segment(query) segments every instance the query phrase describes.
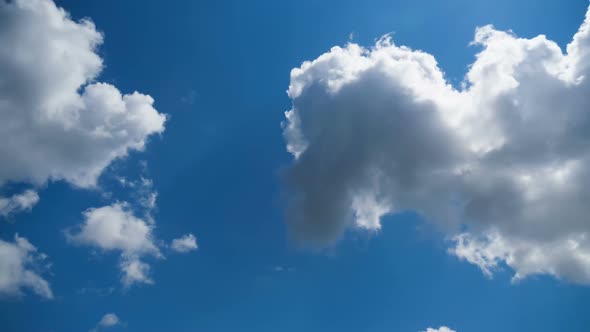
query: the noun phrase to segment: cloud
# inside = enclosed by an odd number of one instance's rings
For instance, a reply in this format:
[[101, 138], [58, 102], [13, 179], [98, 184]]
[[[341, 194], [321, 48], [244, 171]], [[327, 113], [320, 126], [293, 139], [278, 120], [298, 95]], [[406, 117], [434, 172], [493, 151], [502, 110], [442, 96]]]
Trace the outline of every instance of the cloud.
[[119, 324], [120, 323], [119, 319], [116, 314], [112, 313], [108, 313], [103, 316], [99, 323], [100, 326], [105, 327], [111, 327]]
[[[97, 208], [91, 208], [83, 212], [83, 222], [75, 228], [66, 230], [65, 234], [68, 241], [75, 245], [93, 247], [105, 252], [116, 252], [120, 254], [119, 268], [122, 274], [121, 282], [126, 288], [136, 284], [155, 284], [150, 276], [151, 266], [143, 261], [144, 257], [165, 258], [160, 249], [163, 243], [154, 236], [155, 222], [151, 215], [151, 211], [155, 206], [155, 202], [147, 207], [142, 204], [142, 200], [147, 192], [143, 180], [137, 184], [140, 192], [138, 205], [146, 210], [145, 217], [138, 217], [134, 212], [130, 203], [124, 202], [119, 202]], [[192, 234], [187, 234], [172, 241], [171, 249], [182, 253], [192, 251], [197, 249], [196, 237]]]
[[22, 289], [29, 289], [40, 296], [49, 299], [53, 299], [53, 293], [48, 282], [40, 276], [38, 270], [41, 269], [40, 263], [46, 259], [46, 255], [37, 252], [37, 250], [26, 238], [20, 237], [16, 234], [13, 242], [7, 242], [0, 239], [0, 295], [9, 296], [22, 296]]
[[283, 125], [287, 149], [295, 158], [284, 176], [288, 200], [286, 217], [292, 237], [304, 243], [320, 247], [333, 245], [349, 227], [379, 231], [383, 216], [405, 210], [414, 210], [449, 235], [454, 246], [450, 252], [478, 266], [490, 276], [501, 263], [515, 270], [515, 280], [538, 274], [548, 274], [577, 283], [590, 284], [590, 226], [588, 222], [590, 190], [590, 116], [587, 110], [590, 106], [590, 18], [589, 13], [564, 53], [557, 44], [541, 35], [531, 39], [519, 38], [511, 32], [498, 31], [492, 26], [477, 27], [473, 44], [481, 48], [460, 89], [447, 82], [433, 55], [395, 45], [388, 35], [368, 49], [353, 43], [338, 47], [292, 70], [288, 93], [293, 103]]
[[64, 180], [79, 187], [94, 187], [101, 172], [114, 160], [125, 157], [131, 150], [143, 150], [149, 136], [163, 132], [166, 116], [158, 112], [153, 106], [154, 101], [150, 96], [135, 92], [123, 95], [114, 85], [95, 81], [105, 65], [96, 50], [103, 43], [103, 35], [97, 31], [93, 22], [87, 19], [76, 22], [72, 20], [68, 13], [49, 0], [0, 0], [0, 60], [0, 142], [0, 159], [11, 161], [0, 164], [0, 184], [8, 182], [24, 182], [41, 185], [49, 180]]
[[127, 287], [137, 283], [153, 284], [153, 280], [149, 276], [150, 266], [141, 261], [141, 257], [148, 255], [159, 258], [163, 257], [155, 241], [153, 234], [154, 225], [135, 216], [127, 203], [114, 203], [114, 204], [97, 208], [88, 209], [83, 213], [84, 221], [76, 230], [66, 230], [66, 237], [73, 244], [93, 247], [105, 251], [115, 251], [121, 254], [120, 268], [123, 275], [121, 281]]
[[154, 282], [149, 276], [151, 267], [146, 263], [142, 262], [137, 255], [128, 256], [126, 255], [122, 255], [122, 259], [120, 264], [120, 268], [123, 274], [121, 281], [125, 287], [129, 287], [134, 284], [140, 283], [149, 284], [154, 284]]
[[441, 327], [437, 329], [433, 328], [428, 328], [421, 332], [457, 332], [449, 328], [444, 326]]
[[90, 332], [95, 332], [101, 330], [99, 329], [104, 329], [112, 327], [119, 325], [121, 325], [121, 321], [115, 313], [106, 313], [97, 324], [95, 328], [91, 329]]
[[126, 203], [115, 203], [112, 205], [89, 209], [83, 213], [85, 221], [81, 226], [79, 232], [75, 234], [69, 234], [69, 238], [73, 243], [93, 246], [107, 251], [114, 250], [119, 250], [126, 254], [148, 254], [159, 255], [159, 250], [153, 242], [152, 229], [145, 221], [134, 216]]
[[13, 195], [9, 197], [0, 197], [0, 216], [5, 217], [12, 214], [24, 211], [30, 211], [35, 204], [39, 201], [39, 197], [36, 191], [32, 190], [27, 190], [22, 193]]
[[456, 235], [453, 239], [455, 246], [448, 251], [460, 258], [478, 266], [486, 276], [491, 277], [494, 271], [503, 263], [513, 268], [516, 272], [512, 278], [512, 282], [517, 282], [531, 275], [546, 274], [566, 279], [579, 284], [589, 284], [588, 277], [590, 273], [590, 246], [586, 233], [542, 241], [531, 241], [522, 238], [514, 239], [496, 233], [486, 234], [478, 237], [467, 233]]
[[154, 187], [153, 180], [146, 176], [147, 170], [147, 164], [144, 160], [139, 163], [142, 175], [135, 179], [130, 179], [119, 176], [114, 177], [120, 186], [128, 191], [128, 195], [132, 198], [135, 203], [143, 212], [144, 218], [151, 224], [155, 224], [153, 214], [157, 209], [157, 202], [158, 194]]
[[[95, 188], [99, 177], [114, 160], [126, 157], [130, 151], [143, 151], [150, 136], [163, 133], [167, 116], [155, 110], [153, 97], [137, 92], [123, 93], [113, 85], [96, 81], [105, 65], [97, 50], [105, 39], [89, 18], [75, 22], [64, 9], [57, 7], [52, 0], [0, 0], [0, 93], [0, 160], [10, 161], [0, 164], [0, 187], [7, 183], [28, 183], [38, 187], [50, 181], [65, 181], [79, 188]], [[127, 183], [123, 177], [122, 185], [135, 187], [138, 207], [144, 210], [144, 214], [136, 217], [128, 203], [117, 203], [84, 211], [84, 223], [74, 232], [67, 232], [68, 238], [72, 243], [121, 253], [122, 282], [127, 286], [136, 283], [153, 283], [149, 276], [150, 266], [141, 260], [146, 256], [163, 257], [152, 235], [155, 222], [152, 213], [156, 208], [157, 194], [150, 179], [142, 177], [138, 181]], [[33, 189], [23, 193], [0, 199], [0, 216], [28, 210], [40, 199]]]
[[195, 236], [192, 234], [187, 234], [177, 239], [173, 239], [171, 246], [172, 249], [177, 252], [184, 253], [196, 250], [198, 249]]

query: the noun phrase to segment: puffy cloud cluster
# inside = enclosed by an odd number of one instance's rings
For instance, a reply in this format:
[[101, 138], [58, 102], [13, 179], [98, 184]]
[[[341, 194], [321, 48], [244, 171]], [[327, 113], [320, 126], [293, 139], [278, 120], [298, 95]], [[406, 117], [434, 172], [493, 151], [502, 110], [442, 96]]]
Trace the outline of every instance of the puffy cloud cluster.
[[5, 217], [12, 214], [24, 211], [30, 211], [35, 204], [39, 201], [39, 196], [36, 191], [32, 190], [27, 190], [20, 194], [15, 194], [9, 197], [0, 197], [0, 216]]
[[[75, 22], [65, 10], [56, 6], [52, 0], [0, 0], [0, 143], [0, 160], [7, 161], [0, 164], [0, 186], [9, 183], [28, 183], [38, 187], [49, 181], [62, 180], [82, 188], [94, 187], [103, 170], [116, 159], [125, 157], [132, 150], [143, 150], [149, 137], [163, 132], [166, 116], [158, 112], [153, 106], [154, 101], [150, 96], [136, 92], [124, 95], [113, 85], [96, 81], [104, 66], [97, 50], [104, 38], [89, 18]], [[153, 220], [149, 214], [143, 219], [137, 218], [120, 203], [84, 212], [85, 224], [81, 226], [79, 233], [71, 236], [72, 241], [97, 247], [107, 251], [117, 250], [122, 253], [121, 268], [124, 273], [122, 280], [127, 285], [137, 282], [150, 283], [149, 266], [139, 259], [145, 255], [160, 256], [159, 249], [152, 241]], [[34, 247], [23, 245], [10, 246], [3, 244], [5, 252], [12, 247], [12, 257], [20, 257], [4, 262], [3, 269], [10, 268], [15, 273], [7, 274], [6, 289], [18, 289], [27, 286], [46, 297], [51, 297], [51, 293], [45, 281], [24, 267]], [[0, 199], [0, 216], [28, 210], [39, 200], [37, 192], [30, 190], [23, 193]], [[154, 210], [155, 196], [150, 184], [148, 189], [154, 197], [146, 197], [142, 204]]]
[[410, 209], [416, 211], [454, 237], [452, 253], [478, 266], [489, 276], [499, 264], [506, 264], [514, 270], [516, 280], [535, 274], [548, 274], [577, 283], [590, 284], [590, 185], [590, 19], [588, 15], [564, 53], [556, 43], [541, 35], [531, 39], [518, 38], [511, 32], [499, 31], [490, 26], [477, 28], [473, 43], [481, 48], [460, 90], [448, 83], [432, 55], [395, 44], [386, 36], [369, 49], [353, 44], [337, 47], [292, 71], [288, 93], [293, 102], [283, 125], [288, 150], [295, 158], [285, 177], [288, 196], [287, 221], [294, 238], [319, 246], [332, 245], [349, 226], [378, 230], [384, 215]]
[[0, 164], [0, 184], [7, 182], [26, 182], [39, 185], [49, 180], [64, 180], [80, 187], [93, 187], [101, 173], [114, 159], [124, 157], [131, 150], [143, 150], [148, 136], [163, 132], [166, 116], [155, 111], [152, 97], [140, 93], [122, 94], [114, 85], [94, 82], [103, 68], [103, 62], [96, 49], [104, 39], [89, 19], [74, 22], [66, 12], [49, 0], [0, 0], [0, 142], [0, 159], [8, 161]]
[[[165, 258], [160, 247], [168, 247], [155, 237], [154, 232], [156, 225], [151, 212], [156, 205], [156, 193], [147, 189], [152, 188], [152, 182], [141, 177], [141, 181], [131, 182], [138, 193], [138, 206], [144, 209], [143, 217], [139, 217], [128, 202], [118, 202], [110, 205], [89, 209], [83, 212], [83, 222], [75, 228], [66, 230], [65, 234], [69, 242], [75, 245], [86, 246], [99, 249], [104, 252], [116, 252], [120, 254], [119, 268], [122, 274], [121, 282], [126, 288], [136, 284], [153, 284], [154, 282], [151, 276], [151, 266], [144, 261], [145, 257]], [[197, 250], [196, 237], [192, 234], [188, 234], [172, 240], [170, 249], [178, 253], [186, 253]], [[145, 197], [155, 197], [145, 206]]]
[[53, 293], [48, 282], [40, 276], [38, 271], [43, 269], [42, 263], [46, 259], [46, 255], [37, 252], [37, 249], [25, 238], [19, 237], [17, 233], [13, 242], [7, 242], [0, 239], [0, 295], [11, 296], [21, 296], [23, 289], [29, 289], [40, 296], [49, 299], [53, 298]]
[[149, 277], [150, 267], [147, 263], [141, 261], [141, 257], [146, 256], [163, 257], [156, 243], [153, 234], [153, 224], [135, 216], [128, 205], [124, 203], [115, 203], [111, 205], [90, 209], [83, 213], [85, 221], [80, 225], [78, 230], [66, 233], [68, 240], [75, 244], [90, 246], [107, 252], [112, 251], [119, 252], [121, 256], [120, 268], [123, 276], [121, 280], [126, 287], [136, 283], [152, 284], [153, 280]]

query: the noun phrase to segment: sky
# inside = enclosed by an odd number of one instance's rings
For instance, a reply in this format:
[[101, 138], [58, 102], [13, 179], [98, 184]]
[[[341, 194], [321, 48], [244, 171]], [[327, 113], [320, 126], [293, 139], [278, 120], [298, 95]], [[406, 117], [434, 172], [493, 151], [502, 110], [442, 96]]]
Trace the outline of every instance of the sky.
[[495, 1], [331, 1], [228, 1], [0, 0], [0, 332], [124, 331], [265, 331], [436, 332], [587, 331], [590, 324], [590, 223], [587, 218], [590, 174], [589, 130], [590, 21], [587, 0]]

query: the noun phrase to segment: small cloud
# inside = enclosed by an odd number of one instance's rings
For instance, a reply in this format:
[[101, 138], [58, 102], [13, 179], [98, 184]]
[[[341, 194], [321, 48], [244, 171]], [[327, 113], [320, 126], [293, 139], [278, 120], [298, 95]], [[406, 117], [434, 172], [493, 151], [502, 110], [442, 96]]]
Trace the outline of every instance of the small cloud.
[[120, 321], [117, 315], [113, 313], [107, 313], [109, 314], [105, 314], [101, 320], [100, 319], [99, 325], [103, 327], [111, 327], [120, 324]]
[[125, 287], [129, 287], [134, 284], [138, 283], [149, 284], [153, 284], [154, 282], [149, 276], [151, 267], [146, 263], [142, 262], [136, 255], [132, 257], [123, 257], [120, 264], [121, 271], [123, 272], [122, 282]]
[[9, 197], [0, 197], [0, 217], [6, 217], [12, 214], [25, 211], [30, 211], [34, 205], [38, 203], [39, 199], [39, 196], [37, 192], [33, 190], [27, 190], [22, 193], [13, 195]]
[[126, 203], [116, 203], [111, 205], [90, 209], [84, 212], [84, 221], [78, 228], [77, 232], [66, 231], [66, 237], [73, 244], [87, 246], [105, 251], [119, 251], [121, 255], [120, 269], [123, 275], [121, 280], [125, 287], [138, 283], [153, 284], [153, 280], [149, 278], [150, 266], [141, 261], [141, 257], [149, 255], [159, 258], [163, 257], [153, 235], [153, 224], [135, 216]]
[[91, 332], [97, 332], [100, 330], [106, 329], [123, 324], [115, 313], [106, 313], [101, 319], [94, 328], [88, 331]]
[[14, 238], [14, 242], [7, 242], [0, 239], [0, 296], [22, 296], [22, 289], [29, 289], [38, 295], [49, 300], [53, 298], [53, 293], [48, 282], [39, 275], [38, 270], [43, 268], [42, 262], [47, 259], [47, 255], [37, 252], [37, 248], [32, 245], [27, 239], [16, 234]]
[[432, 328], [428, 328], [421, 332], [457, 332], [447, 327], [443, 326], [439, 328], [438, 329]]
[[171, 248], [175, 251], [181, 253], [185, 253], [196, 250], [198, 249], [198, 245], [197, 245], [195, 236], [192, 234], [187, 234], [183, 236], [172, 241]]

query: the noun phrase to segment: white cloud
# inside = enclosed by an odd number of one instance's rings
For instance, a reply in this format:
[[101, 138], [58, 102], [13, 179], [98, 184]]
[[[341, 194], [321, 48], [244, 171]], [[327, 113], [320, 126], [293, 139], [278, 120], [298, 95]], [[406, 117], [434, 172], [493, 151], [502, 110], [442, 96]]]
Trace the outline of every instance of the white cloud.
[[116, 314], [112, 313], [108, 313], [103, 316], [98, 325], [104, 327], [111, 327], [120, 324], [120, 321]]
[[20, 194], [15, 194], [9, 197], [0, 197], [0, 216], [5, 217], [11, 214], [24, 211], [30, 211], [35, 204], [39, 201], [39, 197], [36, 191], [32, 190], [27, 190]]
[[[167, 248], [163, 241], [157, 239], [154, 234], [156, 223], [152, 214], [157, 207], [156, 201], [157, 195], [151, 180], [142, 176], [138, 180], [117, 179], [121, 185], [132, 190], [130, 195], [135, 198], [135, 204], [124, 202], [119, 202], [97, 208], [91, 208], [83, 212], [84, 221], [73, 229], [65, 230], [66, 237], [71, 244], [93, 247], [106, 252], [118, 252], [120, 256], [119, 268], [121, 272], [121, 282], [126, 288], [136, 284], [155, 284], [151, 276], [151, 266], [144, 261], [145, 257], [165, 258], [159, 247]], [[170, 248], [177, 252], [189, 252], [197, 249], [196, 237], [192, 234], [187, 234], [172, 241]]]
[[175, 251], [182, 253], [193, 251], [198, 249], [195, 236], [192, 234], [187, 234], [177, 239], [173, 239], [171, 246], [171, 248]]
[[[64, 9], [57, 7], [52, 0], [0, 0], [0, 142], [0, 160], [10, 161], [0, 164], [0, 187], [6, 183], [28, 183], [38, 187], [49, 181], [62, 180], [82, 188], [94, 187], [103, 170], [116, 159], [123, 158], [131, 151], [143, 151], [150, 136], [163, 133], [167, 116], [155, 110], [152, 97], [136, 92], [124, 94], [111, 84], [96, 82], [105, 64], [97, 51], [104, 38], [89, 18], [75, 22]], [[149, 274], [150, 266], [140, 260], [147, 255], [163, 257], [151, 234], [156, 224], [151, 214], [156, 207], [157, 194], [151, 180], [143, 178], [128, 185], [124, 178], [121, 185], [136, 186], [138, 203], [146, 212], [140, 217], [135, 216], [128, 205], [117, 203], [99, 208], [87, 210], [84, 214], [85, 221], [77, 233], [67, 236], [73, 243], [90, 246], [107, 251], [118, 251], [121, 255], [122, 282], [127, 285], [139, 282], [152, 283]], [[22, 194], [0, 199], [0, 216], [30, 209], [40, 199], [35, 191], [29, 190]]]
[[378, 230], [384, 215], [410, 209], [418, 212], [451, 236], [468, 231], [456, 237], [451, 252], [480, 267], [489, 276], [500, 263], [514, 268], [516, 280], [535, 274], [548, 274], [577, 283], [590, 284], [590, 226], [588, 222], [590, 190], [590, 117], [587, 111], [590, 105], [590, 19], [589, 13], [564, 54], [557, 44], [542, 35], [528, 40], [487, 26], [476, 29], [474, 44], [482, 48], [466, 76], [463, 88], [457, 89], [448, 83], [432, 55], [395, 44], [386, 36], [369, 50], [352, 43], [344, 47], [335, 47], [318, 58], [292, 70], [288, 93], [293, 103], [284, 123], [284, 135], [295, 160], [284, 176], [288, 196], [287, 221], [294, 237], [309, 244], [321, 246], [332, 245], [350, 226]]
[[112, 205], [89, 209], [83, 213], [85, 220], [76, 234], [69, 234], [68, 237], [73, 243], [93, 246], [107, 251], [112, 250], [119, 250], [126, 254], [147, 254], [159, 255], [160, 253], [153, 240], [152, 227], [143, 220], [135, 217], [126, 203], [115, 203]]
[[145, 218], [150, 224], [155, 224], [154, 218], [152, 214], [157, 208], [157, 201], [158, 193], [154, 189], [153, 180], [141, 176], [139, 180], [133, 183], [132, 183], [135, 190], [135, 196], [137, 196], [137, 200], [139, 205], [145, 210]]
[[154, 225], [134, 215], [127, 203], [115, 203], [111, 205], [90, 209], [83, 213], [84, 219], [78, 230], [65, 232], [68, 240], [74, 244], [94, 247], [106, 251], [117, 251], [121, 253], [121, 259], [120, 268], [123, 274], [121, 281], [126, 286], [130, 286], [135, 283], [143, 283], [152, 284], [153, 282], [149, 277], [150, 266], [139, 259], [147, 254], [156, 257], [163, 257], [155, 241], [153, 234]]
[[443, 326], [439, 328], [438, 329], [432, 328], [428, 328], [424, 331], [421, 332], [457, 332], [447, 327]]
[[121, 187], [126, 189], [129, 191], [129, 195], [133, 198], [138, 207], [144, 210], [144, 216], [147, 221], [152, 224], [155, 223], [152, 213], [157, 210], [157, 202], [158, 194], [154, 187], [153, 180], [144, 176], [147, 171], [147, 163], [143, 161], [139, 163], [142, 174], [136, 179], [130, 179], [119, 176], [115, 177], [116, 180]]
[[40, 296], [49, 299], [53, 299], [53, 294], [48, 282], [39, 275], [40, 263], [46, 259], [46, 255], [37, 252], [37, 249], [25, 238], [15, 235], [15, 242], [7, 242], [0, 239], [0, 295], [11, 296], [21, 296], [23, 288], [29, 289]]
[[154, 284], [153, 280], [149, 276], [151, 267], [148, 264], [141, 261], [138, 256], [134, 256], [128, 257], [123, 254], [120, 266], [122, 273], [123, 271], [123, 276], [121, 280], [125, 287], [129, 287], [134, 284], [139, 283], [150, 284]]
[[531, 275], [546, 274], [565, 279], [581, 284], [588, 284], [590, 273], [590, 244], [585, 233], [541, 241], [530, 241], [525, 238], [517, 238], [513, 239], [496, 233], [490, 233], [479, 237], [469, 234], [461, 234], [454, 237], [455, 247], [451, 248], [450, 252], [458, 257], [478, 266], [484, 274], [490, 277], [500, 264], [504, 263], [516, 271], [511, 281], [517, 282]]
[[89, 330], [89, 332], [96, 332], [102, 329], [105, 329], [120, 325], [122, 324], [118, 316], [114, 313], [106, 313], [101, 319], [93, 329]]
[[49, 180], [64, 180], [80, 187], [93, 187], [103, 170], [115, 159], [125, 157], [130, 150], [144, 150], [147, 138], [151, 135], [163, 132], [166, 116], [155, 111], [152, 97], [136, 92], [124, 95], [113, 85], [95, 82], [103, 67], [103, 61], [97, 53], [97, 48], [103, 41], [103, 37], [88, 18], [75, 23], [63, 9], [48, 0], [14, 0], [0, 3], [0, 60], [0, 142], [0, 160], [10, 160], [0, 165], [0, 184], [7, 182], [27, 182], [38, 186]]

